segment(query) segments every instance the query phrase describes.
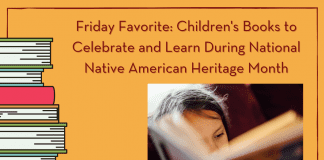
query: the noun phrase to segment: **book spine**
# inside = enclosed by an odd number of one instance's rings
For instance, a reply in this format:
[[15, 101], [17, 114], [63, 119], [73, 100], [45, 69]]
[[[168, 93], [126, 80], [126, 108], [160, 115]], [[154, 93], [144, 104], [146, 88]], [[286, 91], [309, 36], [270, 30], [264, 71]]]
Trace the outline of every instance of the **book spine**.
[[55, 99], [54, 88], [55, 87], [0, 87], [0, 104], [54, 104]]

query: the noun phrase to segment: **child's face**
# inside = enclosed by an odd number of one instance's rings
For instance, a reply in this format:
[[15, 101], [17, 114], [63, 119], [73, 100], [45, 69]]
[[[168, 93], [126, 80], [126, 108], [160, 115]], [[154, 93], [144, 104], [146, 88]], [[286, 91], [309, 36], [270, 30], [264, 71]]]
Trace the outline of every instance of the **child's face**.
[[199, 111], [186, 111], [184, 112], [184, 116], [185, 118], [194, 129], [202, 136], [203, 140], [206, 144], [208, 147], [210, 152], [213, 152], [223, 147], [228, 145], [228, 140], [225, 128], [221, 118], [219, 114], [213, 111], [209, 110], [203, 110]]

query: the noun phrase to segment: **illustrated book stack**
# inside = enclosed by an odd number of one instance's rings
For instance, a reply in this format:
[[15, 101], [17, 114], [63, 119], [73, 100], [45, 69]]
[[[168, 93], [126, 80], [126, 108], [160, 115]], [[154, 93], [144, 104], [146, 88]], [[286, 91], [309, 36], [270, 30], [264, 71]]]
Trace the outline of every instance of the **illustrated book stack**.
[[51, 58], [51, 46], [52, 38], [0, 38], [0, 160], [18, 160], [22, 159], [31, 160], [55, 160], [58, 155], [67, 153], [65, 146], [65, 128], [68, 124], [59, 122], [59, 105], [55, 103], [55, 91], [53, 86], [44, 86], [42, 79], [42, 72], [46, 69], [52, 69]]

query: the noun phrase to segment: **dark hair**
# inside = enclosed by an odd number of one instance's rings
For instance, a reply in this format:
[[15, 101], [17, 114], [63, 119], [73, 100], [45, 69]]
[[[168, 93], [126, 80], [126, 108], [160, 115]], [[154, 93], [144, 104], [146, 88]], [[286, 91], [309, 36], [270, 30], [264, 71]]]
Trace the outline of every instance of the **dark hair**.
[[208, 89], [202, 87], [200, 88], [193, 88], [177, 89], [170, 92], [161, 102], [158, 107], [155, 111], [152, 117], [154, 121], [157, 121], [163, 117], [164, 115], [173, 113], [174, 112], [178, 112], [182, 113], [185, 111], [191, 111], [210, 110], [215, 112], [219, 114], [220, 115], [227, 134], [228, 136], [228, 126], [229, 122], [227, 109], [224, 105], [220, 105], [221, 102], [222, 104], [222, 99], [218, 98], [213, 92], [208, 90]]

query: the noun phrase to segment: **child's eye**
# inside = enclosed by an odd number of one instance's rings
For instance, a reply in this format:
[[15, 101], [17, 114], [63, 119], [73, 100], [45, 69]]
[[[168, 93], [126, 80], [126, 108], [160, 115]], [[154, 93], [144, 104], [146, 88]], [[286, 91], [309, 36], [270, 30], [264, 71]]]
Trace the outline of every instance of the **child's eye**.
[[217, 138], [223, 135], [225, 133], [220, 133], [222, 134], [215, 135], [214, 138]]

